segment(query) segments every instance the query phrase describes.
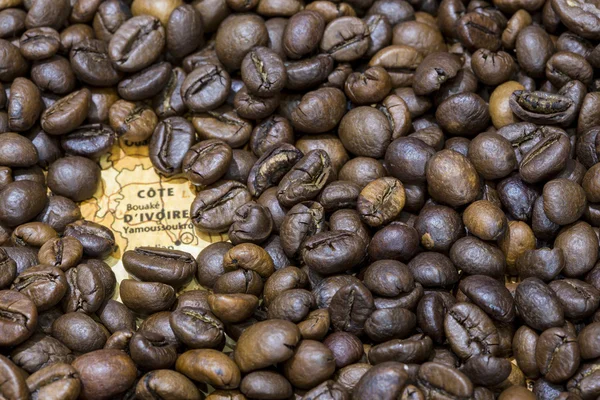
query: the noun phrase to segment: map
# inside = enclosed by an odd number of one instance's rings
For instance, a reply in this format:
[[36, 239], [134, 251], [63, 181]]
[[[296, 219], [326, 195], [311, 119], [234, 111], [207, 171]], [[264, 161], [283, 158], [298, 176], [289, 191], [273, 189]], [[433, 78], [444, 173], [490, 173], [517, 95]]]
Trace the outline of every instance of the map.
[[[106, 260], [113, 269], [118, 281], [129, 277], [121, 262], [121, 257], [124, 252], [141, 246], [164, 247], [188, 252], [195, 257], [205, 247], [211, 243], [227, 240], [227, 235], [212, 235], [196, 232], [191, 221], [190, 206], [195, 196], [196, 190], [184, 176], [165, 177], [158, 174], [154, 169], [148, 156], [148, 142], [134, 143], [121, 140], [100, 160], [102, 182], [94, 197], [81, 203], [82, 214], [84, 218], [110, 228], [115, 236], [118, 249]], [[198, 286], [193, 284], [182, 290], [188, 290]], [[114, 298], [118, 298], [117, 290]]]

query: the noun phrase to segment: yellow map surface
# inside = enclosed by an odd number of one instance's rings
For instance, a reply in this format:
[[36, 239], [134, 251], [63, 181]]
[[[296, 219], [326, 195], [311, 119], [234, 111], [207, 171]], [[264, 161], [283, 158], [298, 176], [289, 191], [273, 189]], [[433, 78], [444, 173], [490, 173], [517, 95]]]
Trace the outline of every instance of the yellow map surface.
[[[81, 203], [82, 214], [84, 218], [109, 227], [114, 233], [118, 249], [107, 261], [113, 269], [118, 281], [129, 277], [121, 262], [121, 257], [124, 252], [142, 246], [165, 247], [189, 252], [195, 257], [205, 247], [213, 242], [228, 240], [226, 235], [213, 235], [203, 234], [195, 231], [190, 219], [190, 206], [195, 196], [195, 189], [184, 176], [166, 177], [159, 175], [154, 169], [148, 157], [148, 142], [132, 143], [121, 140], [100, 161], [102, 172], [102, 183], [93, 198]], [[117, 290], [114, 298], [119, 298]], [[191, 289], [193, 285], [182, 290]]]

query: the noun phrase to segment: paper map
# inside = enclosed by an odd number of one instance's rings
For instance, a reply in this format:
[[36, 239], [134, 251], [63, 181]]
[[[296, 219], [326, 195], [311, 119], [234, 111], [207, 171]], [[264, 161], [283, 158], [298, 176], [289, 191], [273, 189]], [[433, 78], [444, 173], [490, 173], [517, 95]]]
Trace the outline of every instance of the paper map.
[[[227, 235], [213, 235], [203, 234], [195, 231], [190, 218], [190, 206], [195, 196], [195, 188], [181, 175], [169, 178], [161, 176], [155, 171], [148, 156], [148, 142], [134, 143], [121, 140], [100, 161], [102, 172], [102, 183], [93, 198], [81, 203], [81, 210], [84, 218], [110, 228], [115, 236], [118, 250], [105, 261], [111, 265], [119, 282], [128, 277], [120, 260], [123, 253], [141, 246], [165, 247], [185, 251], [196, 257], [200, 251], [210, 243], [227, 240]], [[192, 284], [182, 290], [196, 287]], [[118, 299], [118, 289], [114, 295]]]

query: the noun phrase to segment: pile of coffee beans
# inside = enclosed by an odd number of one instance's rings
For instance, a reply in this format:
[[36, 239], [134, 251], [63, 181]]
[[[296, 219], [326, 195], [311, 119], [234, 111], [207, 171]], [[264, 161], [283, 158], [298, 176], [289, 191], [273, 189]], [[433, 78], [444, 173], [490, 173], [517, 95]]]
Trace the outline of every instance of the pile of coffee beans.
[[[600, 1], [596, 0], [95, 0], [0, 0], [0, 181], [0, 399], [75, 400], [150, 399], [413, 400], [594, 400], [600, 398], [600, 74]], [[104, 260], [115, 251], [115, 237], [109, 228], [83, 219], [78, 203], [91, 197], [102, 182], [98, 161], [120, 140], [148, 145], [151, 164], [163, 176], [185, 175], [196, 192], [189, 215], [198, 232], [228, 234], [229, 242], [212, 243], [198, 254], [142, 246], [125, 252], [121, 260], [130, 277], [118, 283]], [[185, 290], [195, 280], [203, 289]]]

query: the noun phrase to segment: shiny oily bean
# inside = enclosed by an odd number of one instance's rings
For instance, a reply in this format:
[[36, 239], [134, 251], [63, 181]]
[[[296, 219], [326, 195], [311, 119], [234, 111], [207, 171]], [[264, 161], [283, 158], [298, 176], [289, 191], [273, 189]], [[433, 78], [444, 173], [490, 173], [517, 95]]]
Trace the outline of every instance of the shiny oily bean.
[[242, 333], [237, 343], [236, 351], [234, 354], [235, 362], [243, 373], [247, 373], [256, 370], [264, 368], [270, 365], [285, 361], [293, 356], [295, 348], [301, 340], [299, 328], [292, 322], [280, 320], [266, 320], [255, 324], [251, 326]]
[[370, 183], [362, 190], [357, 202], [357, 208], [362, 220], [370, 226], [377, 227], [387, 223], [394, 219], [401, 212], [405, 202], [405, 194], [402, 182], [394, 178], [387, 177], [378, 179]]
[[459, 288], [460, 292], [494, 319], [503, 322], [511, 322], [515, 317], [515, 309], [513, 297], [503, 284], [493, 278], [482, 275], [475, 275], [464, 278], [460, 281]]
[[165, 283], [177, 287], [187, 284], [193, 277], [196, 271], [196, 260], [188, 253], [176, 250], [166, 250], [161, 248], [143, 247], [139, 247], [134, 250], [131, 250], [124, 253], [122, 258], [124, 266], [127, 272], [140, 279], [147, 281], [155, 281]]
[[73, 400], [79, 397], [81, 389], [81, 382], [77, 371], [71, 365], [63, 363], [56, 363], [38, 371], [28, 377], [26, 381], [30, 393], [33, 398], [60, 398], [66, 400]]
[[[498, 352], [499, 339], [498, 332], [491, 319], [476, 305], [469, 303], [456, 303], [449, 311], [444, 322], [444, 328], [452, 349], [457, 355], [463, 359], [467, 359], [475, 355], [482, 354], [494, 355]], [[476, 338], [474, 341], [470, 338]]]
[[332, 298], [330, 306], [331, 319], [334, 329], [358, 335], [362, 334], [364, 330], [364, 324], [374, 309], [373, 297], [369, 290], [361, 283], [355, 283], [342, 287]]
[[301, 255], [303, 248], [303, 243], [309, 238], [325, 230], [325, 211], [319, 203], [310, 201], [295, 205], [286, 215], [282, 222], [280, 230], [281, 244], [286, 255], [291, 258], [295, 258]]
[[317, 196], [328, 181], [332, 172], [331, 160], [326, 152], [322, 150], [313, 150], [307, 154], [295, 164], [292, 168], [281, 180], [278, 187], [277, 198], [282, 205], [289, 208], [300, 202], [310, 200]]
[[565, 313], [565, 317], [575, 320], [579, 320], [591, 316], [593, 312], [597, 309], [600, 304], [600, 291], [590, 284], [576, 279], [564, 279], [550, 282], [548, 286], [553, 290], [562, 306]]
[[67, 280], [61, 269], [51, 266], [40, 265], [28, 269], [24, 271], [16, 277], [11, 288], [25, 294], [31, 298], [39, 311], [44, 311], [49, 309], [59, 303], [67, 291], [68, 287]]
[[423, 334], [417, 334], [404, 340], [394, 339], [372, 347], [369, 352], [368, 357], [369, 361], [373, 364], [379, 364], [391, 361], [401, 362], [407, 364], [417, 364], [426, 361], [429, 357], [433, 349], [433, 342], [429, 337]]
[[192, 223], [202, 232], [220, 233], [228, 231], [233, 221], [235, 211], [241, 206], [252, 200], [252, 197], [246, 186], [238, 182], [232, 181], [222, 181], [214, 185], [199, 192], [193, 202], [190, 209], [190, 213], [192, 217]]
[[191, 348], [213, 348], [218, 346], [224, 339], [224, 324], [217, 318], [210, 311], [191, 307], [181, 307], [170, 314], [169, 319], [174, 333], [185, 345]]
[[249, 175], [247, 184], [251, 194], [256, 197], [260, 196], [264, 191], [273, 186], [278, 185], [281, 180], [303, 156], [302, 152], [290, 144], [282, 144], [267, 151], [259, 158], [252, 168]]
[[120, 287], [120, 295], [124, 304], [133, 311], [142, 314], [150, 314], [169, 309], [175, 300], [175, 292], [174, 288], [168, 285], [157, 282], [141, 282], [130, 279], [121, 280]]
[[273, 274], [275, 270], [273, 261], [267, 252], [259, 246], [251, 243], [244, 243], [233, 247], [223, 256], [223, 264], [225, 271], [232, 271], [240, 268], [256, 272], [262, 277], [266, 279]]
[[356, 233], [347, 231], [336, 231], [335, 230], [318, 233], [310, 237], [303, 243], [302, 254], [302, 258], [304, 262], [308, 267], [317, 272], [326, 275], [343, 272], [352, 268], [360, 263], [363, 259], [366, 253], [366, 244]]
[[182, 374], [171, 370], [158, 370], [149, 372], [141, 377], [136, 386], [135, 391], [135, 397], [144, 400], [153, 400], [157, 395], [164, 398], [170, 397], [187, 400], [199, 400], [203, 397], [200, 392], [192, 382]]
[[538, 278], [527, 278], [518, 285], [515, 295], [515, 305], [520, 316], [528, 326], [535, 329], [544, 330], [553, 327], [561, 326], [564, 322], [564, 311], [554, 292]]
[[557, 383], [564, 382], [574, 374], [580, 363], [580, 352], [576, 337], [563, 328], [549, 328], [540, 335], [536, 348], [536, 361], [541, 373], [548, 382]]

